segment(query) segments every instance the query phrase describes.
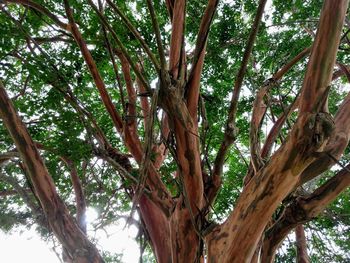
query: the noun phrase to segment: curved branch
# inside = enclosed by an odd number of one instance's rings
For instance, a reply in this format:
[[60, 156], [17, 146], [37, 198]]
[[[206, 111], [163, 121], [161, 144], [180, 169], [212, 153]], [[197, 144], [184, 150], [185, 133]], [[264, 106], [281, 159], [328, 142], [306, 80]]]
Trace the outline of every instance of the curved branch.
[[293, 202], [288, 205], [281, 216], [271, 228], [266, 232], [263, 244], [262, 256], [263, 262], [272, 262], [275, 254], [276, 250], [291, 230], [300, 224], [302, 224], [312, 220], [320, 214], [330, 203], [336, 199], [338, 195], [350, 186], [350, 164], [343, 169], [312, 193], [306, 196], [300, 196], [293, 200]]

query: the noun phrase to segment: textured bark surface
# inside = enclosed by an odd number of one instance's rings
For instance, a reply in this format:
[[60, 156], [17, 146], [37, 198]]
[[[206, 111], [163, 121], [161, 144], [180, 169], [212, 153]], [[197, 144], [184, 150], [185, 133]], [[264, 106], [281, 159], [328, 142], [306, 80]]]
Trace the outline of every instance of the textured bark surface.
[[58, 195], [53, 181], [46, 168], [33, 141], [6, 93], [2, 83], [0, 81], [0, 116], [9, 132], [23, 161], [34, 188], [35, 194], [38, 198], [50, 227], [69, 255], [76, 263], [98, 263], [103, 261], [96, 248], [87, 238], [73, 218], [70, 215], [67, 208]]
[[[31, 1], [9, 0], [4, 2], [28, 6], [47, 16], [62, 29], [72, 34], [90, 73], [106, 111], [130, 155], [139, 168], [139, 176], [134, 176], [129, 156], [114, 148], [91, 115], [81, 108], [72, 96], [67, 96], [71, 105], [86, 119], [91, 123], [91, 133], [101, 147], [94, 150], [104, 159], [117, 169], [123, 179], [130, 178], [130, 186], [125, 189], [139, 210], [145, 232], [158, 263], [204, 262], [204, 257], [210, 263], [273, 262], [277, 247], [295, 227], [299, 262], [309, 262], [306, 250], [306, 241], [302, 224], [313, 219], [350, 184], [349, 165], [313, 192], [293, 197], [299, 186], [326, 171], [339, 159], [348, 144], [350, 136], [350, 94], [345, 98], [334, 119], [328, 112], [327, 99], [331, 80], [340, 73], [333, 73], [343, 23], [348, 4], [347, 0], [325, 0], [313, 46], [303, 50], [272, 76], [261, 88], [253, 105], [250, 133], [250, 165], [241, 194], [230, 216], [221, 225], [208, 225], [208, 213], [221, 187], [221, 178], [226, 157], [238, 134], [235, 123], [240, 91], [267, 0], [260, 0], [238, 73], [236, 77], [223, 138], [209, 176], [203, 165], [199, 128], [199, 117], [200, 85], [209, 32], [219, 1], [209, 0], [200, 23], [192, 60], [188, 64], [186, 59], [184, 35], [186, 20], [186, 0], [165, 0], [172, 25], [169, 54], [167, 62], [152, 1], [146, 0], [156, 38], [160, 62], [136, 29], [118, 7], [108, 0], [108, 4], [120, 18], [142, 47], [158, 74], [157, 88], [152, 90], [142, 71], [142, 62], [135, 64], [103, 13], [103, 8], [98, 9], [92, 1], [88, 1], [100, 20], [104, 31], [104, 40], [111, 58], [115, 75], [120, 86], [119, 72], [123, 77], [126, 88], [125, 98], [120, 87], [123, 113], [118, 112], [109, 94], [101, 74], [73, 16], [68, 0], [64, 1], [68, 25], [42, 6]], [[75, 191], [78, 223], [73, 219], [65, 205], [56, 192], [55, 186], [39, 154], [38, 149], [15, 110], [0, 82], [0, 116], [11, 135], [28, 173], [50, 227], [63, 246], [67, 262], [104, 262], [97, 250], [85, 235], [86, 226], [82, 223], [86, 205], [83, 191], [73, 162], [66, 157], [61, 157], [70, 169], [72, 182]], [[293, 66], [311, 52], [301, 92], [293, 103], [275, 122], [262, 147], [259, 133], [267, 107], [263, 100], [270, 90], [284, 75]], [[160, 168], [167, 154], [171, 154], [177, 168], [174, 176], [178, 182], [178, 192], [176, 196], [172, 195], [163, 181]], [[287, 138], [277, 151], [270, 157], [272, 147], [288, 117], [298, 109], [298, 117]], [[162, 110], [163, 117], [160, 124], [162, 142], [154, 143], [153, 129], [157, 106]], [[145, 138], [140, 140], [136, 117], [138, 97], [140, 101]], [[272, 216], [288, 196], [293, 196], [276, 220]], [[18, 156], [10, 152], [0, 157], [0, 164]], [[111, 47], [107, 33], [111, 35], [118, 48]], [[346, 67], [342, 66], [343, 73], [350, 79], [350, 75]], [[116, 58], [121, 63], [120, 72], [116, 66]]]

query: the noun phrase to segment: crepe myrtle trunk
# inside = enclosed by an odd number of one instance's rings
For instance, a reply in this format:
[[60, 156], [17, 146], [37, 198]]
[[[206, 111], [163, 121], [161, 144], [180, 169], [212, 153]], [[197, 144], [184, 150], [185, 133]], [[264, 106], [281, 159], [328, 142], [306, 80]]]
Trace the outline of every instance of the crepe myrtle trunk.
[[[266, 0], [260, 0], [258, 11], [235, 86], [233, 99], [229, 110], [225, 138], [219, 150], [215, 163], [212, 177], [205, 176], [201, 162], [200, 141], [198, 137], [198, 109], [200, 78], [204, 61], [206, 44], [211, 22], [219, 1], [209, 0], [200, 27], [195, 49], [193, 62], [188, 76], [184, 43], [186, 0], [165, 0], [172, 22], [172, 31], [168, 69], [164, 58], [160, 66], [153, 56], [152, 61], [159, 74], [159, 101], [157, 105], [163, 109], [172, 138], [171, 152], [177, 164], [176, 176], [181, 183], [178, 197], [172, 196], [161, 179], [156, 162], [146, 161], [148, 145], [142, 145], [138, 135], [135, 122], [125, 122], [112, 102], [98, 68], [74, 19], [73, 12], [67, 0], [64, 1], [69, 24], [63, 24], [45, 8], [31, 1], [11, 0], [5, 1], [29, 6], [47, 15], [64, 30], [69, 31], [73, 36], [89, 69], [100, 95], [102, 103], [130, 153], [144, 172], [137, 185], [133, 185], [135, 192], [141, 194], [134, 200], [138, 206], [152, 248], [158, 263], [190, 263], [205, 262], [213, 263], [272, 262], [277, 248], [275, 239], [284, 229], [274, 236], [269, 236], [277, 222], [272, 222], [272, 216], [283, 200], [300, 185], [302, 173], [315, 162], [335, 136], [332, 132], [335, 124], [330, 115], [324, 111], [325, 103], [340, 40], [341, 30], [348, 4], [347, 0], [325, 0], [322, 11], [317, 34], [312, 49], [301, 92], [298, 108], [298, 118], [292, 128], [288, 138], [272, 156], [268, 162], [255, 162], [254, 171], [247, 181], [233, 211], [223, 223], [216, 225], [207, 223], [207, 215], [209, 208], [214, 201], [221, 183], [222, 168], [226, 155], [236, 136], [227, 130], [235, 130], [235, 114], [241, 86]], [[0, 115], [14, 142], [28, 173], [36, 195], [40, 202], [51, 229], [63, 246], [71, 262], [86, 263], [99, 263], [103, 261], [96, 247], [92, 244], [76, 222], [59, 196], [53, 181], [47, 170], [38, 150], [6, 93], [4, 88], [0, 82]], [[125, 80], [130, 79], [128, 65], [134, 70], [141, 84], [148, 91], [147, 83], [138, 68], [121, 44], [120, 49], [124, 56], [122, 69]], [[121, 41], [110, 26], [102, 13], [95, 7], [101, 21], [117, 44]], [[335, 130], [343, 128], [342, 135], [350, 133], [345, 120]], [[129, 98], [135, 97], [131, 81], [127, 81], [128, 85], [127, 91]], [[145, 131], [149, 137], [146, 141], [152, 142], [152, 133]], [[157, 32], [157, 22], [153, 16], [152, 22]], [[152, 9], [152, 3], [148, 0], [148, 7]], [[158, 45], [161, 46], [161, 38], [158, 36]], [[144, 45], [147, 54], [152, 52]], [[140, 40], [140, 36], [135, 33], [136, 39]], [[144, 127], [151, 127], [151, 122]], [[148, 115], [152, 114], [151, 106]], [[92, 7], [94, 2], [88, 1]], [[160, 52], [160, 56], [164, 56], [164, 52]], [[271, 246], [263, 246], [270, 242]]]

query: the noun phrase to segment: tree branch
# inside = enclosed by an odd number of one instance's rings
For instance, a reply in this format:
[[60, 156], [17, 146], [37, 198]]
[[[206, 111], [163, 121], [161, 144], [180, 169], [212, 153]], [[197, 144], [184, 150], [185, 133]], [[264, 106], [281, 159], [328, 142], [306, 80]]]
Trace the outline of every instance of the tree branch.
[[[313, 112], [302, 111], [290, 133], [288, 139], [271, 158], [269, 162], [253, 177], [241, 193], [234, 210], [226, 221], [207, 236], [208, 256], [215, 255], [215, 249], [225, 247], [222, 253], [215, 258], [219, 262], [235, 262], [250, 261], [256, 249], [257, 245], [268, 222], [274, 212], [287, 195], [294, 189], [298, 182], [300, 173], [316, 158], [312, 156], [325, 145], [331, 134], [322, 131], [324, 136], [321, 142], [313, 139], [315, 134], [311, 118], [316, 115], [321, 97], [318, 102], [316, 99], [311, 100]], [[339, 42], [342, 27], [348, 4], [347, 0], [334, 1], [325, 0], [321, 14], [321, 21], [313, 48], [316, 53], [312, 53], [305, 79], [319, 83], [323, 83], [324, 75], [331, 77], [335, 60], [333, 60], [333, 65], [326, 66], [327, 72], [320, 70], [326, 58], [335, 58], [339, 46], [331, 44], [331, 49], [326, 41], [332, 37], [332, 42]], [[304, 91], [302, 98], [305, 107], [310, 92]], [[324, 94], [326, 87], [322, 90], [316, 89], [315, 96]], [[315, 90], [311, 82], [311, 92]], [[304, 86], [305, 90], [310, 86]], [[324, 45], [319, 49], [320, 44]]]
[[78, 175], [76, 167], [73, 161], [65, 156], [60, 156], [61, 160], [65, 163], [70, 170], [70, 176], [75, 195], [76, 207], [76, 216], [78, 224], [81, 230], [86, 234], [86, 202], [82, 184]]
[[90, 71], [97, 88], [100, 94], [100, 96], [117, 130], [121, 133], [123, 129], [123, 125], [122, 120], [118, 113], [117, 113], [116, 109], [109, 96], [104, 83], [101, 77], [94, 60], [89, 50], [88, 49], [86, 44], [74, 20], [72, 11], [69, 5], [68, 0], [64, 0], [66, 12], [69, 21], [72, 29], [72, 33], [80, 49], [86, 63]]
[[120, 17], [130, 31], [140, 43], [142, 47], [150, 59], [154, 66], [156, 71], [159, 72], [160, 70], [159, 62], [152, 52], [147, 44], [138, 31], [132, 24], [131, 22], [115, 4], [110, 0], [106, 0], [107, 3]]
[[[70, 254], [77, 258], [77, 262], [87, 263], [88, 262], [103, 262], [98, 252], [79, 228], [69, 213], [67, 208], [58, 195], [53, 181], [46, 168], [33, 141], [6, 93], [2, 83], [0, 81], [0, 104], [5, 107], [0, 107], [0, 116], [14, 141], [27, 170], [31, 181], [33, 185], [35, 192], [39, 199], [51, 228], [57, 237]], [[83, 253], [82, 250], [89, 251]]]
[[141, 73], [138, 69], [136, 65], [133, 61], [127, 50], [123, 44], [120, 40], [115, 32], [108, 22], [104, 15], [100, 12], [96, 6], [92, 1], [93, 0], [88, 0], [89, 3], [100, 19], [101, 21], [106, 27], [111, 34], [113, 38], [128, 61], [131, 67], [135, 73], [147, 90], [149, 92], [151, 92], [151, 88], [144, 76]]
[[171, 38], [170, 43], [169, 68], [170, 72], [175, 80], [179, 78], [181, 73], [184, 69], [182, 68], [184, 60], [183, 56], [184, 41], [183, 36], [184, 38], [185, 22], [185, 18], [186, 0], [175, 0], [173, 9], [172, 30]]
[[[197, 35], [196, 44], [192, 61], [192, 65], [189, 76], [189, 80], [191, 80], [198, 66], [197, 64], [199, 63], [203, 64], [203, 62], [204, 58], [200, 59], [204, 54], [209, 32], [217, 7], [219, 0], [208, 0], [208, 3], [206, 9], [202, 18], [198, 34]], [[202, 68], [202, 64], [198, 67]], [[194, 88], [198, 88], [200, 87], [196, 87]]]
[[[322, 28], [322, 34], [329, 35], [329, 38], [322, 38], [318, 36], [321, 34], [320, 30], [317, 31], [316, 37], [312, 49], [311, 54], [303, 84], [301, 93], [300, 110], [301, 113], [310, 112], [315, 113], [321, 109], [322, 98], [323, 98], [332, 78], [332, 73], [336, 58], [336, 52], [330, 52], [333, 50], [337, 50], [340, 42], [341, 33], [341, 29], [343, 25], [343, 19], [334, 19], [335, 17], [339, 17], [347, 7], [347, 4], [344, 0], [340, 6], [338, 2], [330, 1], [325, 1], [325, 9], [333, 10], [333, 12], [328, 12], [321, 16], [319, 24], [319, 28]], [[323, 56], [319, 56], [319, 54], [324, 54]]]
[[235, 81], [233, 93], [231, 100], [223, 141], [220, 146], [219, 150], [217, 154], [214, 162], [213, 173], [213, 177], [212, 181], [213, 187], [207, 195], [209, 202], [213, 202], [221, 185], [222, 168], [228, 151], [233, 142], [235, 141], [237, 130], [235, 126], [235, 116], [236, 114], [239, 96], [244, 76], [253, 46], [257, 33], [260, 22], [264, 9], [267, 0], [260, 0], [256, 16], [252, 26], [248, 41], [245, 50], [241, 65]]
[[305, 232], [303, 225], [298, 225], [295, 229], [296, 242], [297, 256], [297, 263], [309, 263], [309, 259], [307, 251], [307, 245], [306, 241]]
[[300, 224], [303, 224], [313, 219], [323, 212], [328, 205], [337, 198], [338, 195], [350, 186], [350, 164], [349, 164], [312, 193], [305, 196], [300, 196], [293, 200], [285, 209], [283, 213], [273, 226], [266, 232], [263, 246], [262, 259], [266, 262], [270, 262], [273, 260], [276, 250], [291, 230]]
[[166, 61], [165, 54], [162, 42], [159, 26], [155, 12], [152, 0], [147, 0], [147, 3], [151, 18], [154, 31], [156, 36], [158, 51], [160, 59], [161, 68], [164, 72], [167, 68], [167, 64]]
[[30, 7], [49, 17], [56, 25], [63, 29], [67, 31], [71, 31], [70, 25], [62, 22], [57, 16], [51, 13], [48, 9], [44, 7], [39, 4], [29, 0], [1, 0], [5, 3], [8, 3], [21, 4], [21, 5]]

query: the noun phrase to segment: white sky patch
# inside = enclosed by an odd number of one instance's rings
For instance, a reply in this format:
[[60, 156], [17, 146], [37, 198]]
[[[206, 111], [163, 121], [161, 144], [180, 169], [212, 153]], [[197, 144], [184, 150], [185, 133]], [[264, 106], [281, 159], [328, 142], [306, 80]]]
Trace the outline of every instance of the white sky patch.
[[[53, 243], [47, 243], [41, 239], [34, 229], [30, 229], [28, 230], [22, 227], [18, 230], [12, 232], [8, 235], [0, 231], [1, 262], [18, 263], [28, 262], [43, 263], [60, 263], [60, 262], [55, 253], [50, 247]], [[86, 218], [88, 226], [88, 232], [98, 240], [97, 249], [114, 253], [119, 253], [123, 254], [122, 258], [122, 262], [127, 263], [139, 262], [139, 247], [135, 239], [139, 229], [134, 225], [128, 226], [126, 228], [125, 220], [122, 219], [108, 227], [99, 230], [95, 232], [91, 232], [91, 225], [98, 217], [98, 212], [93, 208], [87, 208]], [[135, 219], [138, 219], [135, 214]]]
[[40, 239], [33, 229], [25, 232], [21, 234], [17, 232], [10, 235], [6, 235], [0, 232], [1, 262], [21, 263], [24, 262], [49, 263], [60, 263], [60, 262], [55, 254], [44, 241]]

